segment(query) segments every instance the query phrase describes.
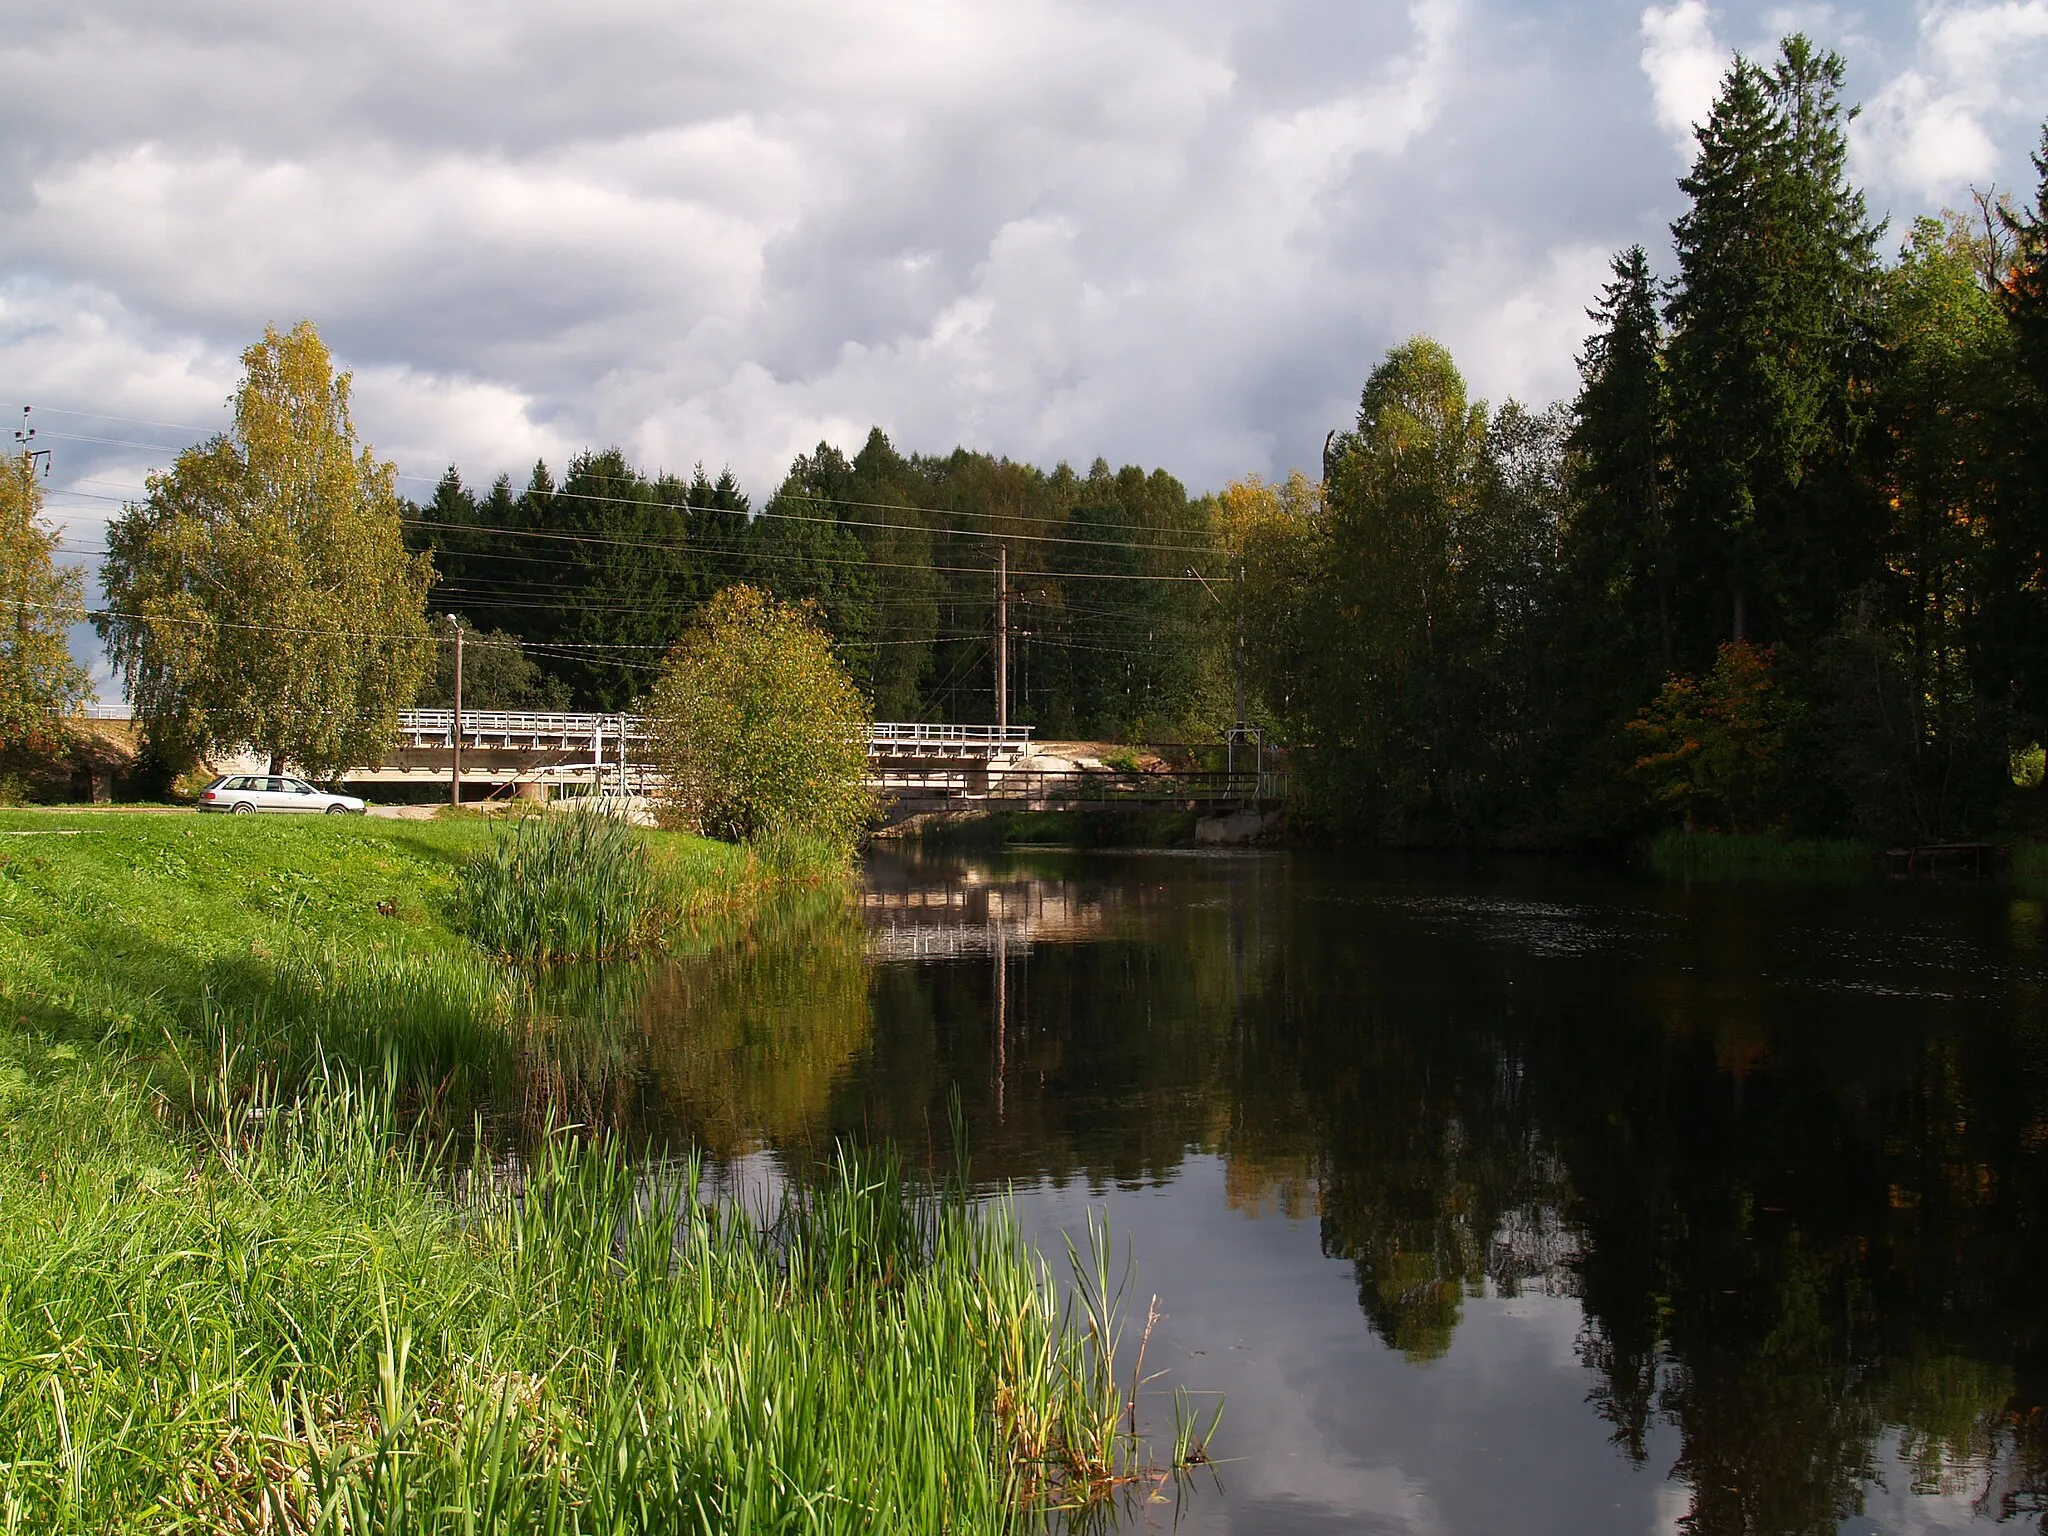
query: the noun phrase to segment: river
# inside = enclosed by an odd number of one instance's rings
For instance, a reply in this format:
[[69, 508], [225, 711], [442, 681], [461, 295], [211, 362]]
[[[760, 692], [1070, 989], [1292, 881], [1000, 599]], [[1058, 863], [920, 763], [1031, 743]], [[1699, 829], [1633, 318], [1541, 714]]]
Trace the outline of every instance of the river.
[[707, 1146], [731, 1168], [792, 1165], [843, 1135], [894, 1140], [914, 1165], [951, 1169], [955, 1094], [980, 1188], [1013, 1190], [1027, 1231], [1051, 1254], [1095, 1212], [1134, 1262], [1132, 1335], [1157, 1294], [1143, 1416], [1161, 1433], [1172, 1387], [1226, 1401], [1212, 1465], [1124, 1514], [1126, 1526], [1200, 1532], [1844, 1532], [2038, 1528], [2048, 1488], [2048, 949], [2043, 892], [1987, 883], [1686, 884], [1556, 862], [1262, 852], [919, 854], [872, 856], [858, 914], [807, 920], [658, 974], [645, 996], [639, 1115]]

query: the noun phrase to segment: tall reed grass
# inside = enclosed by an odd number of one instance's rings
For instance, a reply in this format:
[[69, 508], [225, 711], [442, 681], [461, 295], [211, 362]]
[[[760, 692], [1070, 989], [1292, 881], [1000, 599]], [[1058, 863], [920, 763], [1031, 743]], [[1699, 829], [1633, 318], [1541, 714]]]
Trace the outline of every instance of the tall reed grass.
[[382, 1532], [1008, 1531], [1050, 1504], [1088, 1504], [1132, 1464], [1111, 1367], [1116, 1323], [1105, 1286], [1071, 1313], [1004, 1208], [910, 1194], [893, 1163], [839, 1149], [822, 1179], [754, 1212], [702, 1203], [693, 1163], [633, 1164], [616, 1147], [556, 1135], [520, 1164], [475, 1160], [451, 1183], [433, 1145], [401, 1133], [385, 1087], [333, 1074], [289, 1106], [202, 1092], [197, 1155], [95, 1084], [78, 1082], [58, 1125], [0, 1122], [0, 1276], [0, 1528], [43, 1532], [162, 1529]]
[[1712, 878], [1772, 877], [1787, 878], [1861, 878], [1879, 869], [1874, 850], [1867, 843], [1850, 839], [1798, 839], [1766, 834], [1701, 833], [1670, 829], [1655, 835], [1648, 847], [1649, 865], [1658, 873], [1677, 877]]
[[654, 887], [647, 850], [639, 835], [623, 819], [600, 812], [559, 812], [525, 817], [464, 863], [459, 876], [455, 911], [456, 925], [490, 953], [525, 962], [602, 958], [629, 951], [643, 937]]

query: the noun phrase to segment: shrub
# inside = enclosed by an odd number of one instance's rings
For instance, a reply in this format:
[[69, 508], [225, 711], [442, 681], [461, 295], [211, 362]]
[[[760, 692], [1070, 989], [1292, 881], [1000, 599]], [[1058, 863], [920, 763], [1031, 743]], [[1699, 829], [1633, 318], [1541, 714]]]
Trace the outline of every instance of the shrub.
[[597, 812], [565, 812], [526, 818], [466, 862], [459, 877], [455, 915], [457, 926], [485, 949], [512, 959], [534, 961], [601, 958], [628, 950], [638, 939], [649, 908], [652, 883], [646, 849], [624, 820]]
[[667, 659], [651, 700], [652, 755], [667, 784], [663, 820], [729, 840], [750, 840], [771, 832], [818, 838], [848, 850], [874, 816], [875, 798], [866, 781], [868, 704], [833, 651], [812, 607], [783, 603], [749, 586], [734, 586], [714, 597]]

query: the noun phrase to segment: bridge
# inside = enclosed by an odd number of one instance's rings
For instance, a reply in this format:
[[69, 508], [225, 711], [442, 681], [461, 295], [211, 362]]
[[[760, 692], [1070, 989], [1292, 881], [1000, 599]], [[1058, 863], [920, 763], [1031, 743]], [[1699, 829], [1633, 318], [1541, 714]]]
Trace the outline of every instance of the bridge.
[[[1245, 772], [1119, 770], [1061, 753], [1035, 740], [1030, 726], [955, 725], [920, 722], [876, 722], [867, 729], [868, 781], [901, 814], [968, 807], [993, 801], [1013, 808], [1066, 809], [1123, 804], [1185, 804], [1191, 808], [1250, 806], [1279, 798], [1277, 777], [1262, 765]], [[556, 792], [597, 792], [635, 796], [659, 792], [644, 719], [628, 714], [463, 711], [461, 722], [462, 780], [491, 796], [521, 794], [537, 799]], [[408, 710], [400, 715], [397, 744], [382, 763], [347, 776], [358, 785], [446, 782], [453, 769], [456, 723], [453, 710]]]
[[[1030, 726], [953, 725], [918, 722], [876, 722], [867, 729], [868, 781], [901, 815], [997, 803], [1007, 808], [1070, 809], [1132, 804], [1227, 809], [1270, 803], [1281, 797], [1278, 777], [1265, 762], [1237, 772], [1118, 769], [1069, 746], [1037, 742]], [[566, 793], [644, 796], [660, 792], [645, 719], [631, 714], [463, 710], [460, 721], [460, 777], [468, 800], [516, 796], [539, 800]], [[456, 767], [457, 719], [450, 708], [401, 711], [393, 745], [380, 762], [345, 773], [345, 782], [362, 787], [447, 785]], [[264, 764], [253, 758], [216, 764], [224, 771], [260, 771]], [[93, 718], [128, 719], [125, 706], [93, 706]]]

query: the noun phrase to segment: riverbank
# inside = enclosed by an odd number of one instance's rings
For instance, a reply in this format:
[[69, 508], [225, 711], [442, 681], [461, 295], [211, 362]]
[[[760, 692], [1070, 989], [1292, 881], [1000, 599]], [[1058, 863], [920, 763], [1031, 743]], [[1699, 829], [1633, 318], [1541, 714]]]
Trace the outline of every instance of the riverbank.
[[[452, 925], [458, 866], [500, 833], [478, 819], [394, 822], [0, 813], [0, 1530], [451, 1530], [1007, 1529], [1034, 1493], [1091, 1486], [1115, 1463], [1117, 1395], [1086, 1333], [1062, 1328], [1051, 1291], [1002, 1213], [909, 1193], [892, 1166], [846, 1155], [771, 1212], [700, 1206], [690, 1162], [636, 1159], [604, 1137], [516, 1119], [506, 1091], [543, 1047], [520, 971], [493, 963]], [[825, 872], [698, 839], [652, 833], [645, 840], [671, 943], [715, 943]]]

